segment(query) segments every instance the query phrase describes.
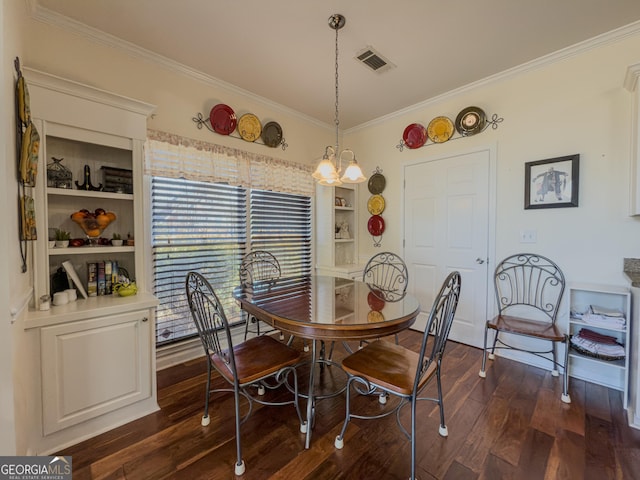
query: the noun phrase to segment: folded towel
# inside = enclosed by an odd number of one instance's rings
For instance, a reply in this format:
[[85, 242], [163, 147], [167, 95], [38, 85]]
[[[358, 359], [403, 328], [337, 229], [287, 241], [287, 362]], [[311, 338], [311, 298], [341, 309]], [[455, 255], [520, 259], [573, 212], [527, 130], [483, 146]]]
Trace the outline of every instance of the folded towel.
[[582, 320], [586, 323], [596, 326], [607, 328], [624, 329], [626, 325], [626, 321], [624, 317], [614, 317], [591, 313], [587, 312], [582, 315]]

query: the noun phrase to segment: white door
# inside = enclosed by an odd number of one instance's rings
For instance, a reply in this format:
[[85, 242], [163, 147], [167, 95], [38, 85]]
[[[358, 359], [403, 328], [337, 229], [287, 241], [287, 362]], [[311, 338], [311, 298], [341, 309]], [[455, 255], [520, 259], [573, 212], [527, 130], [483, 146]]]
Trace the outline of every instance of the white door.
[[460, 271], [462, 279], [460, 301], [449, 338], [473, 346], [482, 347], [485, 321], [487, 317], [489, 232], [492, 219], [489, 212], [490, 162], [490, 150], [483, 150], [405, 166], [404, 171], [405, 188], [404, 193], [404, 255], [409, 271], [409, 291], [420, 300], [422, 311], [413, 328], [423, 331], [434, 299], [446, 275], [455, 270]]

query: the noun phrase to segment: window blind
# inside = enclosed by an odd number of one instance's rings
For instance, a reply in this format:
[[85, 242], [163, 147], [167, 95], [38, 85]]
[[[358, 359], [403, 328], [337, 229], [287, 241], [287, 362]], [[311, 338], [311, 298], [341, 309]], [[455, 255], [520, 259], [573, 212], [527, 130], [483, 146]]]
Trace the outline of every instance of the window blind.
[[238, 281], [238, 270], [247, 240], [246, 228], [247, 205], [245, 189], [228, 185], [158, 177], [153, 177], [152, 182], [152, 225], [153, 281], [154, 292], [160, 303], [157, 312], [156, 342], [158, 346], [197, 335], [188, 307], [185, 291], [185, 277], [188, 272], [194, 270], [204, 275], [212, 284], [222, 303], [229, 322], [241, 321], [239, 309], [231, 294]]
[[282, 276], [292, 276], [309, 274], [311, 270], [311, 199], [305, 196], [280, 193], [254, 189], [250, 191], [250, 241], [252, 250], [265, 250], [275, 255], [281, 266]]

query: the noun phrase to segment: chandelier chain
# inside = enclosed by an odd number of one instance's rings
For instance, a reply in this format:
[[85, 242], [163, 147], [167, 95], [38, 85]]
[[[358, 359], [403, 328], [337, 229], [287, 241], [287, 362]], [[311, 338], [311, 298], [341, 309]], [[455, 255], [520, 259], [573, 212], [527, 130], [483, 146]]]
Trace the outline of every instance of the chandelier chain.
[[336, 152], [337, 154], [339, 143], [339, 92], [338, 59], [339, 50], [338, 45], [338, 34], [339, 28], [337, 25], [335, 28], [336, 35], [335, 42], [335, 115], [336, 137]]

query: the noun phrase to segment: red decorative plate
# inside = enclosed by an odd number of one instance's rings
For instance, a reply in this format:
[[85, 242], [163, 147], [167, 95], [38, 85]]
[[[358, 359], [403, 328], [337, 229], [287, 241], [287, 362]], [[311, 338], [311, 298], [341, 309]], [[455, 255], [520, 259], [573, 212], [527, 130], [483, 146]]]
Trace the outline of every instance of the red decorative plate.
[[[381, 299], [377, 294], [372, 291], [368, 293], [367, 301], [369, 306], [372, 311], [380, 311], [384, 308], [385, 304], [385, 301]], [[382, 296], [381, 292], [379, 295]]]
[[235, 113], [232, 108], [224, 104], [217, 104], [212, 109], [210, 113], [210, 123], [215, 132], [222, 135], [229, 135], [235, 130], [237, 123], [237, 119]]
[[378, 236], [382, 235], [385, 229], [385, 223], [383, 218], [379, 215], [374, 215], [369, 218], [368, 224], [368, 230], [370, 234], [374, 236]]
[[427, 130], [424, 126], [418, 123], [413, 123], [405, 128], [403, 135], [403, 139], [405, 144], [408, 148], [413, 149], [421, 147], [426, 143], [428, 137]]

